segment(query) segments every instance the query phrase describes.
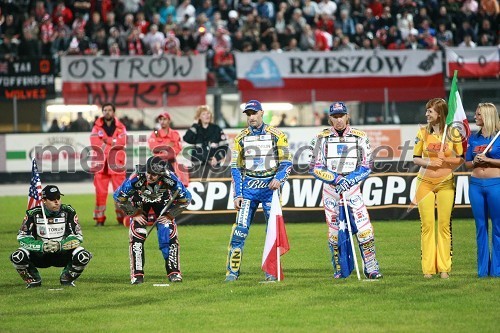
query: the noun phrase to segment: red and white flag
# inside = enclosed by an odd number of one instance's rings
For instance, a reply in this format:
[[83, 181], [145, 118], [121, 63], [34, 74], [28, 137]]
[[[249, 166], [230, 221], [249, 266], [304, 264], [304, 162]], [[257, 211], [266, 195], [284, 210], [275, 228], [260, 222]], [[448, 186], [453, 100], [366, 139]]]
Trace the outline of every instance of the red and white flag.
[[500, 49], [495, 46], [490, 47], [467, 48], [451, 47], [446, 48], [446, 62], [447, 76], [452, 77], [454, 72], [459, 69], [461, 78], [483, 78], [492, 77], [496, 78], [500, 73]]
[[278, 191], [274, 191], [271, 206], [270, 214], [267, 226], [266, 238], [262, 261], [262, 268], [266, 273], [276, 277], [278, 281], [283, 280], [283, 272], [280, 261], [280, 256], [288, 252], [290, 248], [286, 232]]

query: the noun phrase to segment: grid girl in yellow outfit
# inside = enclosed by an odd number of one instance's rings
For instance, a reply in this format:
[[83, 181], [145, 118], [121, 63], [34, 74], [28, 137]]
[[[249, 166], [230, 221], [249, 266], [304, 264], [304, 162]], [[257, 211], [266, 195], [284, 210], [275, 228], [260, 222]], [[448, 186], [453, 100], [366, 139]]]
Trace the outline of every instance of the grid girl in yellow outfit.
[[[448, 108], [445, 100], [441, 98], [434, 98], [427, 102], [426, 109], [427, 126], [420, 128], [415, 139], [414, 156], [413, 162], [421, 168], [417, 177], [417, 187], [415, 197], [421, 220], [421, 240], [422, 270], [425, 278], [432, 278], [433, 274], [440, 273], [441, 278], [448, 278], [452, 263], [452, 235], [451, 216], [454, 204], [455, 194], [455, 186], [452, 171], [463, 162], [463, 150], [459, 132], [451, 127], [443, 145], [442, 140]], [[437, 235], [435, 221], [435, 204], [437, 200]]]

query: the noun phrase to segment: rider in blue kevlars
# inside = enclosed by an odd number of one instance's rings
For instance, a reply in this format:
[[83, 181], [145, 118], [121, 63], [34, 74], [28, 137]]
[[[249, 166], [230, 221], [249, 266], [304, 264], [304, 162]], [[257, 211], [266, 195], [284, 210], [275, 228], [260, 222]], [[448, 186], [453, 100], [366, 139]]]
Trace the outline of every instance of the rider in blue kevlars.
[[[146, 227], [149, 221], [156, 221], [157, 232], [159, 247], [164, 258], [168, 279], [172, 282], [182, 282], [182, 277], [180, 269], [179, 248], [179, 243], [175, 218], [185, 210], [191, 201], [191, 194], [173, 172], [169, 171], [167, 161], [158, 156], [151, 156], [145, 165], [138, 165], [136, 171], [127, 179], [121, 185], [114, 194], [114, 198], [118, 205], [131, 219], [129, 234], [129, 246], [131, 277], [131, 284], [140, 284], [144, 282], [144, 272], [145, 252], [144, 243], [148, 235]], [[167, 211], [163, 211], [166, 206], [172, 199], [172, 203]]]
[[[292, 165], [286, 135], [276, 128], [263, 123], [263, 110], [260, 102], [256, 100], [251, 100], [245, 104], [244, 112], [247, 116], [248, 127], [242, 131], [235, 139], [232, 155], [231, 170], [234, 189], [234, 204], [237, 214], [232, 230], [227, 261], [226, 282], [235, 281], [239, 277], [243, 251], [245, 240], [248, 235], [250, 226], [260, 202], [267, 221], [269, 217], [273, 192], [281, 187], [288, 177]], [[277, 278], [267, 274], [266, 280], [273, 281]]]

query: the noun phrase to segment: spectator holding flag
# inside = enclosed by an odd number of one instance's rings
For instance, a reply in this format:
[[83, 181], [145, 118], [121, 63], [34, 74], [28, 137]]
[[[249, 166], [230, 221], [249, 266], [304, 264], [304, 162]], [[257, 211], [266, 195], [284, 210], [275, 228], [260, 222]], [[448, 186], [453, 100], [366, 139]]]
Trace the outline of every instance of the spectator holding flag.
[[[451, 217], [455, 196], [455, 188], [453, 172], [463, 161], [463, 147], [460, 132], [452, 127], [449, 133], [445, 136], [447, 126], [448, 106], [445, 100], [441, 98], [433, 98], [426, 103], [426, 110], [427, 126], [420, 128], [417, 133], [415, 141], [413, 162], [420, 167], [417, 179], [417, 187], [414, 201], [418, 206], [421, 222], [421, 236], [422, 270], [425, 278], [432, 278], [434, 274], [440, 273], [441, 278], [449, 278], [452, 264], [452, 244]], [[436, 200], [438, 216], [436, 238], [435, 213], [435, 204]]]
[[[500, 120], [498, 112], [494, 104], [490, 103], [479, 103], [475, 113], [475, 118], [479, 131], [470, 137], [469, 144], [466, 155], [466, 167], [472, 170], [469, 189], [469, 195], [472, 211], [475, 219], [477, 248], [477, 269], [479, 277], [493, 276], [500, 277], [500, 214], [498, 207], [500, 200], [500, 159], [500, 142], [498, 138], [500, 131]], [[491, 220], [492, 228], [492, 248], [490, 253], [489, 247], [488, 216]]]

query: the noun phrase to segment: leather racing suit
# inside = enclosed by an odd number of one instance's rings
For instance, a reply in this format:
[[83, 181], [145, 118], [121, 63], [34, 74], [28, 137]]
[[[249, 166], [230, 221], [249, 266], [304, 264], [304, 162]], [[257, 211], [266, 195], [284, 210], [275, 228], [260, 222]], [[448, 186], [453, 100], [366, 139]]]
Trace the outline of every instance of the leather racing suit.
[[[167, 203], [177, 190], [178, 194], [167, 212], [163, 213], [168, 219], [168, 223], [156, 223], [159, 247], [164, 258], [167, 275], [180, 274], [179, 244], [175, 219], [189, 204], [191, 200], [191, 194], [174, 173], [167, 171], [154, 183], [148, 183], [145, 172], [136, 171], [114, 192], [114, 198], [120, 208], [124, 210], [127, 215], [135, 216], [141, 213], [148, 222], [156, 220]], [[144, 276], [145, 250], [144, 245], [147, 235], [146, 226], [132, 220], [129, 231], [129, 248], [131, 279]]]
[[243, 197], [241, 208], [237, 213], [236, 220], [232, 228], [227, 264], [226, 276], [230, 274], [239, 277], [243, 250], [250, 226], [260, 202], [267, 222], [268, 221], [271, 205], [273, 190], [269, 189], [269, 184], [274, 178], [282, 184], [285, 182], [290, 172], [292, 164], [286, 135], [278, 129], [263, 123], [259, 128], [247, 127], [234, 139], [234, 148], [232, 154], [231, 171], [234, 190], [234, 198]]
[[369, 139], [365, 132], [352, 128], [348, 125], [341, 135], [332, 127], [323, 130], [311, 141], [312, 156], [310, 170], [314, 177], [324, 182], [323, 191], [323, 203], [325, 210], [326, 222], [328, 226], [328, 240], [332, 258], [332, 263], [335, 277], [341, 277], [341, 269], [339, 259], [339, 213], [344, 204], [344, 198], [334, 190], [337, 184], [343, 177], [348, 181], [350, 188], [343, 196], [348, 198], [348, 203], [352, 232], [356, 234], [363, 261], [365, 275], [378, 274], [379, 268], [375, 253], [374, 233], [368, 212], [363, 200], [359, 184], [370, 175], [373, 162]]

